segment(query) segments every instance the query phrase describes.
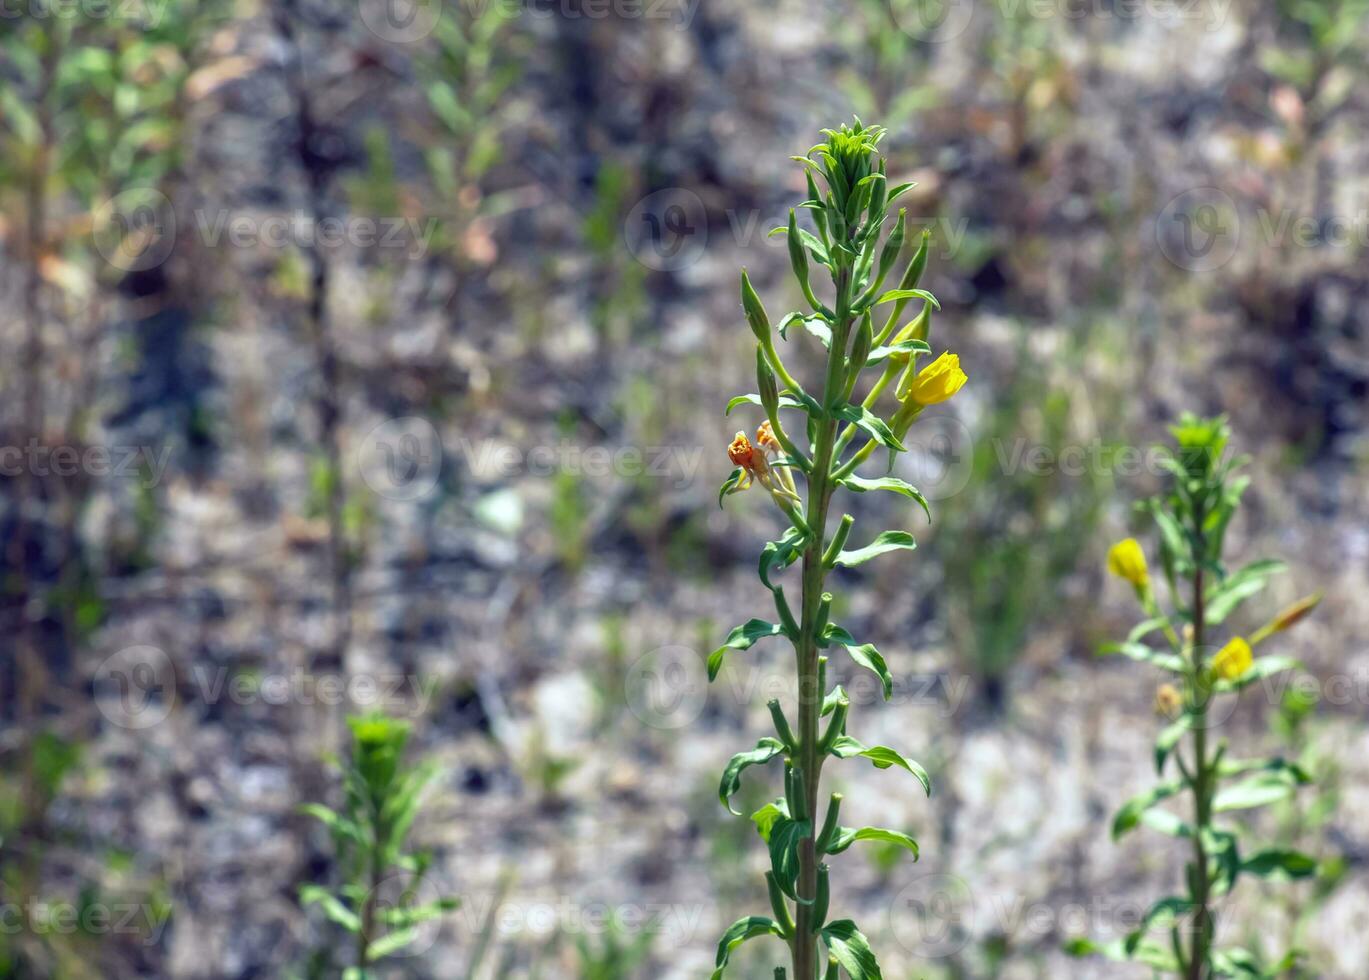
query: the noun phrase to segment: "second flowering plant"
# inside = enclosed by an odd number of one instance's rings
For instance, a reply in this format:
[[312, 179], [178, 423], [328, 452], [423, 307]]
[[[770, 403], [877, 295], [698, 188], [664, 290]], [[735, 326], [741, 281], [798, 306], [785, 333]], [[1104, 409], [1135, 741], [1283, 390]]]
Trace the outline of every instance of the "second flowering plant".
[[[728, 809], [746, 768], [780, 759], [784, 768], [784, 794], [751, 816], [769, 852], [771, 870], [766, 873], [772, 916], [746, 916], [729, 927], [718, 947], [714, 980], [722, 976], [736, 947], [754, 937], [773, 936], [786, 943], [795, 980], [874, 980], [883, 976], [874, 953], [854, 920], [830, 916], [829, 867], [823, 860], [865, 840], [887, 841], [917, 854], [916, 842], [901, 830], [840, 825], [841, 794], [822, 800], [819, 784], [826, 759], [863, 757], [879, 769], [902, 768], [931, 793], [924, 768], [888, 746], [867, 746], [846, 731], [850, 701], [842, 686], [827, 687], [828, 654], [843, 653], [878, 677], [887, 701], [894, 685], [883, 655], [830, 619], [834, 596], [824, 588], [829, 572], [916, 547], [907, 530], [883, 530], [864, 546], [847, 548], [855, 520], [846, 513], [829, 535], [829, 513], [838, 491], [887, 491], [913, 499], [931, 516], [920, 491], [892, 475], [861, 476], [858, 469], [876, 451], [888, 452], [889, 471], [906, 434], [924, 408], [952, 397], [967, 380], [956, 355], [948, 352], [921, 367], [936, 299], [918, 285], [927, 261], [928, 234], [902, 269], [907, 217], [901, 209], [886, 236], [892, 205], [912, 184], [888, 187], [884, 161], [876, 150], [885, 130], [856, 123], [823, 133], [827, 139], [796, 160], [805, 168], [808, 196], [774, 233], [786, 235], [791, 268], [807, 306], [773, 323], [744, 271], [741, 277], [741, 305], [756, 342], [757, 392], [732, 399], [727, 409], [755, 405], [765, 414], [753, 437], [740, 430], [726, 451], [735, 467], [719, 498], [751, 489], [766, 493], [789, 526], [761, 551], [757, 575], [772, 597], [775, 620], [754, 618], [736, 628], [708, 660], [709, 679], [715, 679], [726, 655], [748, 649], [763, 638], [783, 636], [794, 647], [799, 716], [791, 722], [777, 699], [768, 704], [776, 732], [731, 759], [723, 774], [719, 796]], [[808, 387], [791, 372], [775, 343], [780, 340], [810, 343], [823, 354], [821, 381]], [[797, 605], [791, 602], [779, 575], [795, 563], [800, 567]], [[819, 270], [830, 280], [830, 300], [821, 299], [812, 277]], [[797, 211], [808, 212], [814, 231], [800, 228]], [[921, 306], [907, 323], [902, 317], [913, 301]], [[775, 967], [776, 979], [792, 975]]]
[[[1257, 950], [1218, 945], [1216, 910], [1241, 876], [1280, 880], [1305, 878], [1317, 871], [1314, 858], [1285, 848], [1247, 849], [1239, 835], [1240, 826], [1223, 821], [1223, 815], [1257, 808], [1288, 797], [1310, 779], [1299, 765], [1281, 758], [1237, 758], [1229, 754], [1227, 740], [1212, 737], [1240, 692], [1298, 663], [1280, 655], [1255, 656], [1254, 648], [1294, 625], [1316, 606], [1317, 596], [1300, 600], [1247, 637], [1232, 634], [1218, 647], [1213, 636], [1244, 601], [1258, 594], [1282, 563], [1263, 559], [1230, 571], [1224, 561], [1224, 538], [1250, 478], [1238, 474], [1243, 461], [1225, 456], [1230, 431], [1224, 419], [1184, 416], [1172, 430], [1177, 448], [1167, 464], [1172, 475], [1172, 490], [1140, 506], [1156, 525], [1167, 604], [1154, 584], [1141, 543], [1129, 537], [1110, 548], [1108, 571], [1130, 583], [1146, 617], [1124, 641], [1103, 648], [1158, 667], [1169, 676], [1156, 693], [1155, 709], [1167, 722], [1156, 737], [1154, 759], [1160, 783], [1126, 802], [1113, 820], [1114, 839], [1142, 826], [1183, 841], [1190, 853], [1182, 892], [1159, 899], [1146, 911], [1140, 926], [1121, 940], [1105, 946], [1081, 939], [1068, 946], [1076, 955], [1098, 953], [1194, 980], [1222, 977], [1257, 978], [1283, 976], [1299, 959], [1295, 950], [1268, 959]], [[1184, 811], [1167, 810], [1162, 804], [1184, 798]]]

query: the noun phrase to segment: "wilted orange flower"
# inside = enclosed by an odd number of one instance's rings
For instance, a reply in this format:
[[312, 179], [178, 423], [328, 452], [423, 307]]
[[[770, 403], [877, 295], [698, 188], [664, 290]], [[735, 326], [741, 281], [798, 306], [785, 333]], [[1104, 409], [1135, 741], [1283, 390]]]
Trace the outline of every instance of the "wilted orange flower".
[[768, 453], [777, 453], [782, 449], [781, 445], [773, 433], [773, 429], [769, 420], [764, 420], [758, 428], [756, 435], [756, 446]]
[[1171, 684], [1161, 684], [1157, 690], [1155, 700], [1155, 710], [1157, 714], [1167, 718], [1175, 718], [1183, 706], [1183, 698], [1180, 692]]
[[729, 459], [733, 464], [746, 470], [748, 477], [757, 477], [767, 473], [769, 468], [763, 452], [752, 445], [743, 431], [738, 431], [735, 436], [727, 451]]

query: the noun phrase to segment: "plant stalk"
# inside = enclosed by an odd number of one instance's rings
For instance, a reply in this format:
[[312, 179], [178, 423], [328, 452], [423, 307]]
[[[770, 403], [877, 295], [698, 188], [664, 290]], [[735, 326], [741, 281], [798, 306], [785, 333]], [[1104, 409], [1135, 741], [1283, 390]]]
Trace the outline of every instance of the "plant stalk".
[[[799, 700], [798, 767], [803, 774], [804, 810], [816, 825], [822, 760], [820, 725], [821, 706], [825, 692], [821, 690], [817, 630], [825, 579], [824, 542], [833, 483], [830, 478], [836, 438], [837, 419], [827, 416], [817, 428], [812, 471], [810, 475], [806, 522], [812, 533], [802, 564], [802, 609], [800, 639], [796, 649]], [[792, 944], [793, 976], [803, 980], [817, 977], [818, 967], [817, 929], [822, 925], [814, 920], [818, 867], [815, 825], [811, 834], [800, 843], [795, 928]], [[844, 383], [845, 347], [853, 321], [847, 310], [850, 271], [842, 268], [836, 279], [840, 315], [829, 353], [823, 405], [828, 409]]]
[[[1209, 697], [1202, 678], [1205, 629], [1204, 578], [1202, 563], [1205, 543], [1199, 530], [1195, 559], [1194, 577], [1192, 670], [1194, 674], [1196, 723], [1194, 733], [1194, 754], [1193, 785], [1195, 797], [1194, 874], [1196, 889], [1193, 897], [1195, 905], [1192, 950], [1188, 965], [1188, 980], [1203, 980], [1211, 931], [1211, 918], [1208, 906], [1210, 886], [1207, 855], [1202, 834], [1210, 819], [1210, 772], [1206, 741]], [[1203, 515], [1199, 511], [1195, 522], [1200, 529]]]

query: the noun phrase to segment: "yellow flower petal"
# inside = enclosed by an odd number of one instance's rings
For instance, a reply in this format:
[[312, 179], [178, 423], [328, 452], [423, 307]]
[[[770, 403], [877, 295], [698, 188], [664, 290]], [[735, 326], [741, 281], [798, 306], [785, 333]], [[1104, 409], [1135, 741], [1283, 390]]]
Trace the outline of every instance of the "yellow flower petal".
[[909, 380], [905, 378], [904, 385], [897, 395], [900, 400], [926, 406], [941, 403], [952, 397], [967, 382], [967, 375], [960, 367], [958, 355], [944, 351], [937, 359], [923, 368]]

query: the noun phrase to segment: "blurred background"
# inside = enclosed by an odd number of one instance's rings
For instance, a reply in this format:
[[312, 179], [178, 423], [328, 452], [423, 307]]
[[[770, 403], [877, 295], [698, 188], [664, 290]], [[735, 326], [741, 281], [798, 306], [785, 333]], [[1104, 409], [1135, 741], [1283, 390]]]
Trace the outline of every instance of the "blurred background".
[[[1231, 624], [1245, 630], [1297, 595], [1325, 593], [1318, 613], [1281, 642], [1307, 665], [1304, 698], [1265, 684], [1224, 723], [1233, 741], [1301, 754], [1317, 784], [1255, 825], [1263, 839], [1300, 846], [1322, 861], [1314, 880], [1268, 888], [1247, 881], [1221, 909], [1221, 938], [1267, 949], [1308, 948], [1307, 978], [1369, 976], [1369, 480], [1369, 4], [1362, 0], [428, 0], [424, 3], [201, 0], [16, 0], [0, 10], [0, 761], [0, 977], [335, 978], [347, 963], [345, 934], [299, 888], [339, 880], [332, 841], [300, 804], [339, 801], [347, 715], [379, 710], [411, 722], [410, 756], [438, 767], [412, 837], [433, 859], [428, 881], [464, 902], [374, 975], [419, 978], [693, 978], [707, 975], [723, 927], [764, 907], [764, 848], [715, 796], [722, 764], [769, 730], [766, 697], [792, 698], [788, 652], [760, 643], [707, 685], [702, 661], [734, 624], [769, 610], [753, 562], [779, 525], [756, 493], [716, 503], [731, 432], [759, 421], [725, 402], [754, 387], [753, 340], [739, 312], [737, 270], [745, 265], [773, 314], [799, 305], [782, 239], [766, 236], [805, 195], [796, 155], [851, 115], [886, 126], [890, 177], [918, 182], [906, 200], [911, 226], [932, 231], [933, 348], [957, 350], [971, 382], [925, 426], [899, 472], [932, 499], [931, 525], [911, 501], [851, 500], [857, 517], [916, 532], [919, 551], [840, 575], [840, 619], [883, 650], [898, 681], [891, 705], [847, 672], [861, 738], [894, 744], [929, 767], [935, 793], [867, 767], [833, 770], [854, 812], [909, 831], [923, 846], [916, 865], [876, 847], [840, 857], [833, 905], [863, 923], [890, 978], [1146, 977], [1149, 970], [1063, 956], [1068, 939], [1118, 937], [1181, 879], [1183, 850], [1156, 834], [1108, 839], [1114, 808], [1153, 781], [1154, 682], [1142, 666], [1096, 655], [1139, 619], [1127, 588], [1102, 573], [1107, 545], [1136, 528], [1130, 503], [1162, 485], [1151, 447], [1181, 410], [1228, 414], [1255, 479], [1230, 541], [1234, 560], [1284, 557], [1290, 570]], [[737, 959], [737, 977], [768, 976], [778, 947], [754, 942]], [[737, 805], [748, 813], [776, 792], [775, 772], [752, 770]], [[816, 356], [803, 336], [790, 336], [791, 361]]]

